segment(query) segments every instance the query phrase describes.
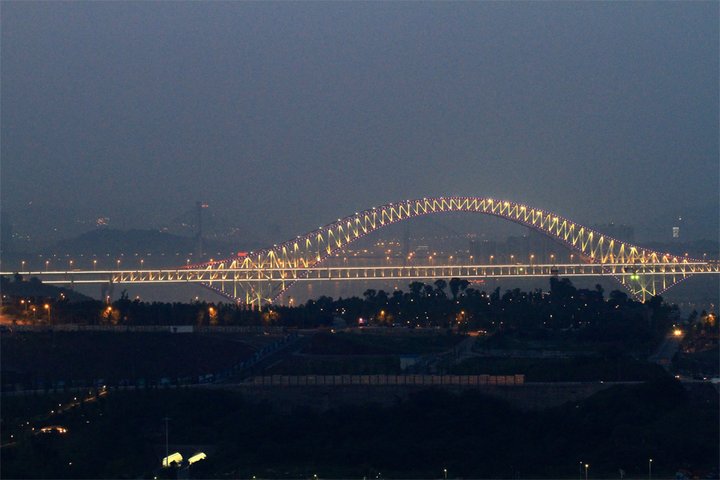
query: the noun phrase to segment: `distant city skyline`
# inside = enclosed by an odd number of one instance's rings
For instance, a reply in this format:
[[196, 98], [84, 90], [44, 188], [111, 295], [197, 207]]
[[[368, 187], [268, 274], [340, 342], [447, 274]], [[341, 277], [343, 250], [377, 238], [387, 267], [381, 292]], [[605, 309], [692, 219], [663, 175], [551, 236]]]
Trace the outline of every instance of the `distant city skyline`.
[[[129, 228], [125, 225], [119, 224], [109, 217], [81, 216], [63, 211], [39, 209], [30, 212], [27, 218], [4, 214], [2, 218], [3, 251], [49, 252], [57, 250], [58, 245], [98, 229], [108, 229], [129, 232], [134, 230], [164, 232], [191, 238], [197, 235], [194, 207], [164, 224]], [[717, 224], [708, 213], [712, 207], [691, 212], [683, 217], [674, 216], [669, 214], [661, 215], [637, 225], [612, 222], [602, 223], [588, 222], [586, 226], [613, 237], [642, 244], [649, 242], [692, 242], [700, 240], [717, 241]], [[407, 233], [377, 232], [374, 237], [386, 239], [400, 239], [410, 231], [415, 238], [431, 237], [452, 232], [458, 235], [481, 239], [503, 240], [512, 235], [528, 235], [528, 231], [523, 227], [501, 220], [474, 215], [454, 213], [412, 220], [400, 228]], [[205, 211], [204, 238], [232, 246], [230, 250], [244, 250], [262, 247], [294, 237], [279, 231], [253, 231], [250, 235], [209, 207]], [[44, 227], [43, 218], [47, 219], [51, 227]]]

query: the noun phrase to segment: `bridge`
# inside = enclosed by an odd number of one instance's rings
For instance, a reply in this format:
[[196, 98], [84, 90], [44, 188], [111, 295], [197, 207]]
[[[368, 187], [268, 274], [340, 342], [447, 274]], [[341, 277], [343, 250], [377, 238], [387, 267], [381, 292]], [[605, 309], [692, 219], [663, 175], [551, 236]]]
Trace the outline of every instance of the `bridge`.
[[[478, 197], [441, 197], [410, 200], [388, 204], [358, 212], [283, 243], [230, 258], [170, 269], [146, 270], [62, 271], [17, 272], [23, 275], [37, 276], [46, 283], [66, 284], [108, 283], [112, 284], [185, 283], [199, 283], [234, 301], [251, 305], [276, 302], [294, 283], [313, 281], [347, 281], [391, 279], [414, 280], [457, 277], [471, 279], [495, 278], [608, 276], [614, 278], [636, 298], [642, 301], [659, 294], [693, 275], [720, 273], [720, 264], [716, 261], [705, 261], [659, 252], [623, 242], [578, 224], [556, 214], [515, 202]], [[542, 233], [577, 254], [579, 262], [567, 264], [446, 265], [382, 266], [356, 267], [323, 265], [328, 259], [359, 239], [389, 225], [417, 217], [447, 212], [479, 213], [499, 217]], [[16, 272], [0, 272], [4, 276]]]

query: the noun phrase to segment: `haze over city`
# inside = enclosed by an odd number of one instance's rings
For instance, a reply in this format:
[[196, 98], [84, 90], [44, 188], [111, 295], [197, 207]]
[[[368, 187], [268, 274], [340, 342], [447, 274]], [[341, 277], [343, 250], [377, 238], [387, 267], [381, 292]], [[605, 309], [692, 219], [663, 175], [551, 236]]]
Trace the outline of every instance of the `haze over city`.
[[399, 2], [120, 2], [0, 0], [0, 478], [321, 479], [720, 479], [720, 121], [720, 2]]
[[433, 3], [247, 3], [4, 2], [2, 6], [2, 206], [17, 231], [49, 232], [68, 223], [106, 217], [115, 228], [159, 228], [203, 200], [247, 241], [278, 242], [359, 210], [407, 198], [463, 194], [509, 199], [550, 210], [585, 224], [616, 222], [644, 227], [650, 222], [699, 213], [710, 223], [705, 238], [717, 231], [718, 205], [718, 32], [716, 3]]

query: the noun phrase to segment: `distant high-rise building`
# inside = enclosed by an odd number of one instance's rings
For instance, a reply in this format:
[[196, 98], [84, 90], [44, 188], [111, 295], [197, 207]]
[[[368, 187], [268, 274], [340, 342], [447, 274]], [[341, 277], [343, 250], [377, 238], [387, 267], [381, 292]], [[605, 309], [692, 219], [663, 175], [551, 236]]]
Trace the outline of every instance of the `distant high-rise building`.
[[680, 227], [684, 225], [683, 218], [684, 217], [680, 216], [676, 219], [675, 226], [672, 227], [672, 238], [675, 239], [679, 239], [680, 237]]
[[490, 240], [473, 240], [470, 241], [469, 249], [469, 253], [477, 263], [493, 263], [497, 257], [498, 253], [498, 245], [496, 241]]

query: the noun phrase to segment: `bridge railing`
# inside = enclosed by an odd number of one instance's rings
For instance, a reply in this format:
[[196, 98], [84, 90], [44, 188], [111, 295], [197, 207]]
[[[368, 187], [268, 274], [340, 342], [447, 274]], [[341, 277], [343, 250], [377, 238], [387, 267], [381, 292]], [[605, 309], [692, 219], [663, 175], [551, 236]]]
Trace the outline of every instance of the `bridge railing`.
[[[381, 265], [377, 266], [350, 266], [263, 268], [189, 269], [109, 270], [18, 272], [24, 276], [36, 276], [46, 283], [56, 284], [113, 283], [191, 283], [257, 281], [280, 281], [353, 280], [393, 278], [410, 279], [457, 277], [462, 278], [522, 277], [535, 276], [598, 276], [607, 275], [620, 276], [640, 274], [645, 275], [687, 275], [720, 272], [720, 264], [713, 262], [666, 262], [641, 264], [635, 263], [525, 264], [412, 265], [408, 266]], [[0, 275], [12, 275], [14, 272], [0, 272]]]

